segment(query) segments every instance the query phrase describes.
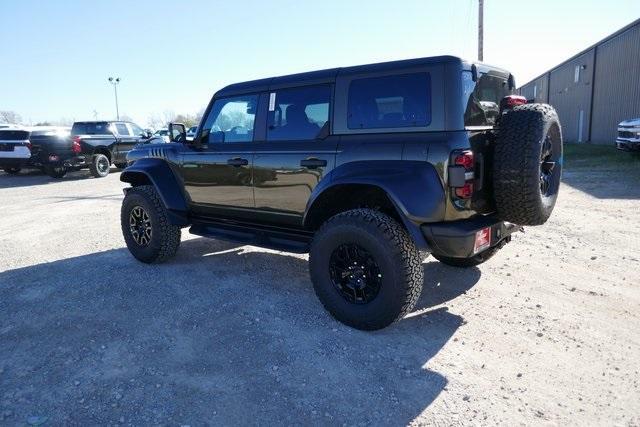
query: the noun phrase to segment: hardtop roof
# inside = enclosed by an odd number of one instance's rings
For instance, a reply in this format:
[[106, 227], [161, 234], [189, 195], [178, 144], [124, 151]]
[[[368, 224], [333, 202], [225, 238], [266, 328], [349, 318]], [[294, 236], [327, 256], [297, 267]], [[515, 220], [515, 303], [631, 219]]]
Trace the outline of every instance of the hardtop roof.
[[[370, 72], [378, 72], [391, 71], [395, 69], [405, 69], [418, 68], [429, 65], [455, 63], [468, 70], [474, 62], [470, 62], [458, 57], [446, 55], [385, 62], [313, 71], [241, 82], [228, 85], [216, 92], [215, 96], [218, 97], [251, 92], [266, 91], [272, 86], [276, 85], [291, 86], [306, 84], [327, 82], [339, 76]], [[499, 68], [480, 63], [475, 63], [484, 68], [488, 68], [498, 71], [507, 73], [506, 71]]]

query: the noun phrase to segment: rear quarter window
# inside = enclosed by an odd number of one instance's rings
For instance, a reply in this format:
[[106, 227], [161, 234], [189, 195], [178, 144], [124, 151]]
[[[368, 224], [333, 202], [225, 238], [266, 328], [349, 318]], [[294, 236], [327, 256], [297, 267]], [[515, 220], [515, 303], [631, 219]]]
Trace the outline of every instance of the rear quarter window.
[[368, 129], [418, 127], [427, 127], [431, 121], [431, 81], [429, 73], [412, 73], [400, 75], [355, 79], [351, 81], [348, 92], [348, 108], [347, 125], [349, 129]]

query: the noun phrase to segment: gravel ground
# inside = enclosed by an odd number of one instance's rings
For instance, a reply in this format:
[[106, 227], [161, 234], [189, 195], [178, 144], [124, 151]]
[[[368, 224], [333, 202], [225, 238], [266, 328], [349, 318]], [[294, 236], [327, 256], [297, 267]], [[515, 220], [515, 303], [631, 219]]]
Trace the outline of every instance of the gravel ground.
[[331, 319], [314, 296], [304, 256], [198, 238], [185, 232], [178, 256], [170, 263], [151, 267], [135, 261], [126, 250], [118, 224], [123, 185], [115, 172], [105, 179], [91, 179], [86, 172], [77, 172], [57, 182], [43, 175], [0, 176], [0, 425], [44, 424], [160, 424], [164, 425], [257, 424], [349, 425], [460, 424], [640, 425], [640, 220], [640, 187], [621, 184], [623, 176], [567, 172], [555, 214], [545, 226], [528, 229], [486, 264], [465, 270], [448, 267], [428, 258], [425, 262], [425, 289], [415, 312], [396, 325], [373, 334], [353, 330]]

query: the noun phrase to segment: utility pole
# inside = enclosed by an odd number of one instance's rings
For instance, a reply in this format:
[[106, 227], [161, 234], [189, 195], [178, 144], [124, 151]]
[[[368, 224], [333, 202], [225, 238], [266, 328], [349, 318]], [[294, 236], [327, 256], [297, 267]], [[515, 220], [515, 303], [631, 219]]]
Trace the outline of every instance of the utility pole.
[[121, 79], [119, 77], [113, 78], [115, 77], [109, 77], [108, 80], [114, 87], [115, 100], [116, 106], [117, 119], [119, 122], [119, 112], [118, 103], [117, 90], [117, 86], [119, 83]]
[[484, 0], [479, 0], [478, 23], [478, 60], [483, 62], [483, 18]]

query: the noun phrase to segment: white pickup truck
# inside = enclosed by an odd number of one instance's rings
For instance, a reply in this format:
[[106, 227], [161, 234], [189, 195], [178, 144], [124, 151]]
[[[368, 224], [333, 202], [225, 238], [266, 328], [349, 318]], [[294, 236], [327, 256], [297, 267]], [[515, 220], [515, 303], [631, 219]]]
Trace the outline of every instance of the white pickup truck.
[[618, 135], [616, 139], [616, 145], [617, 149], [625, 151], [640, 151], [640, 118], [626, 120], [618, 124]]

